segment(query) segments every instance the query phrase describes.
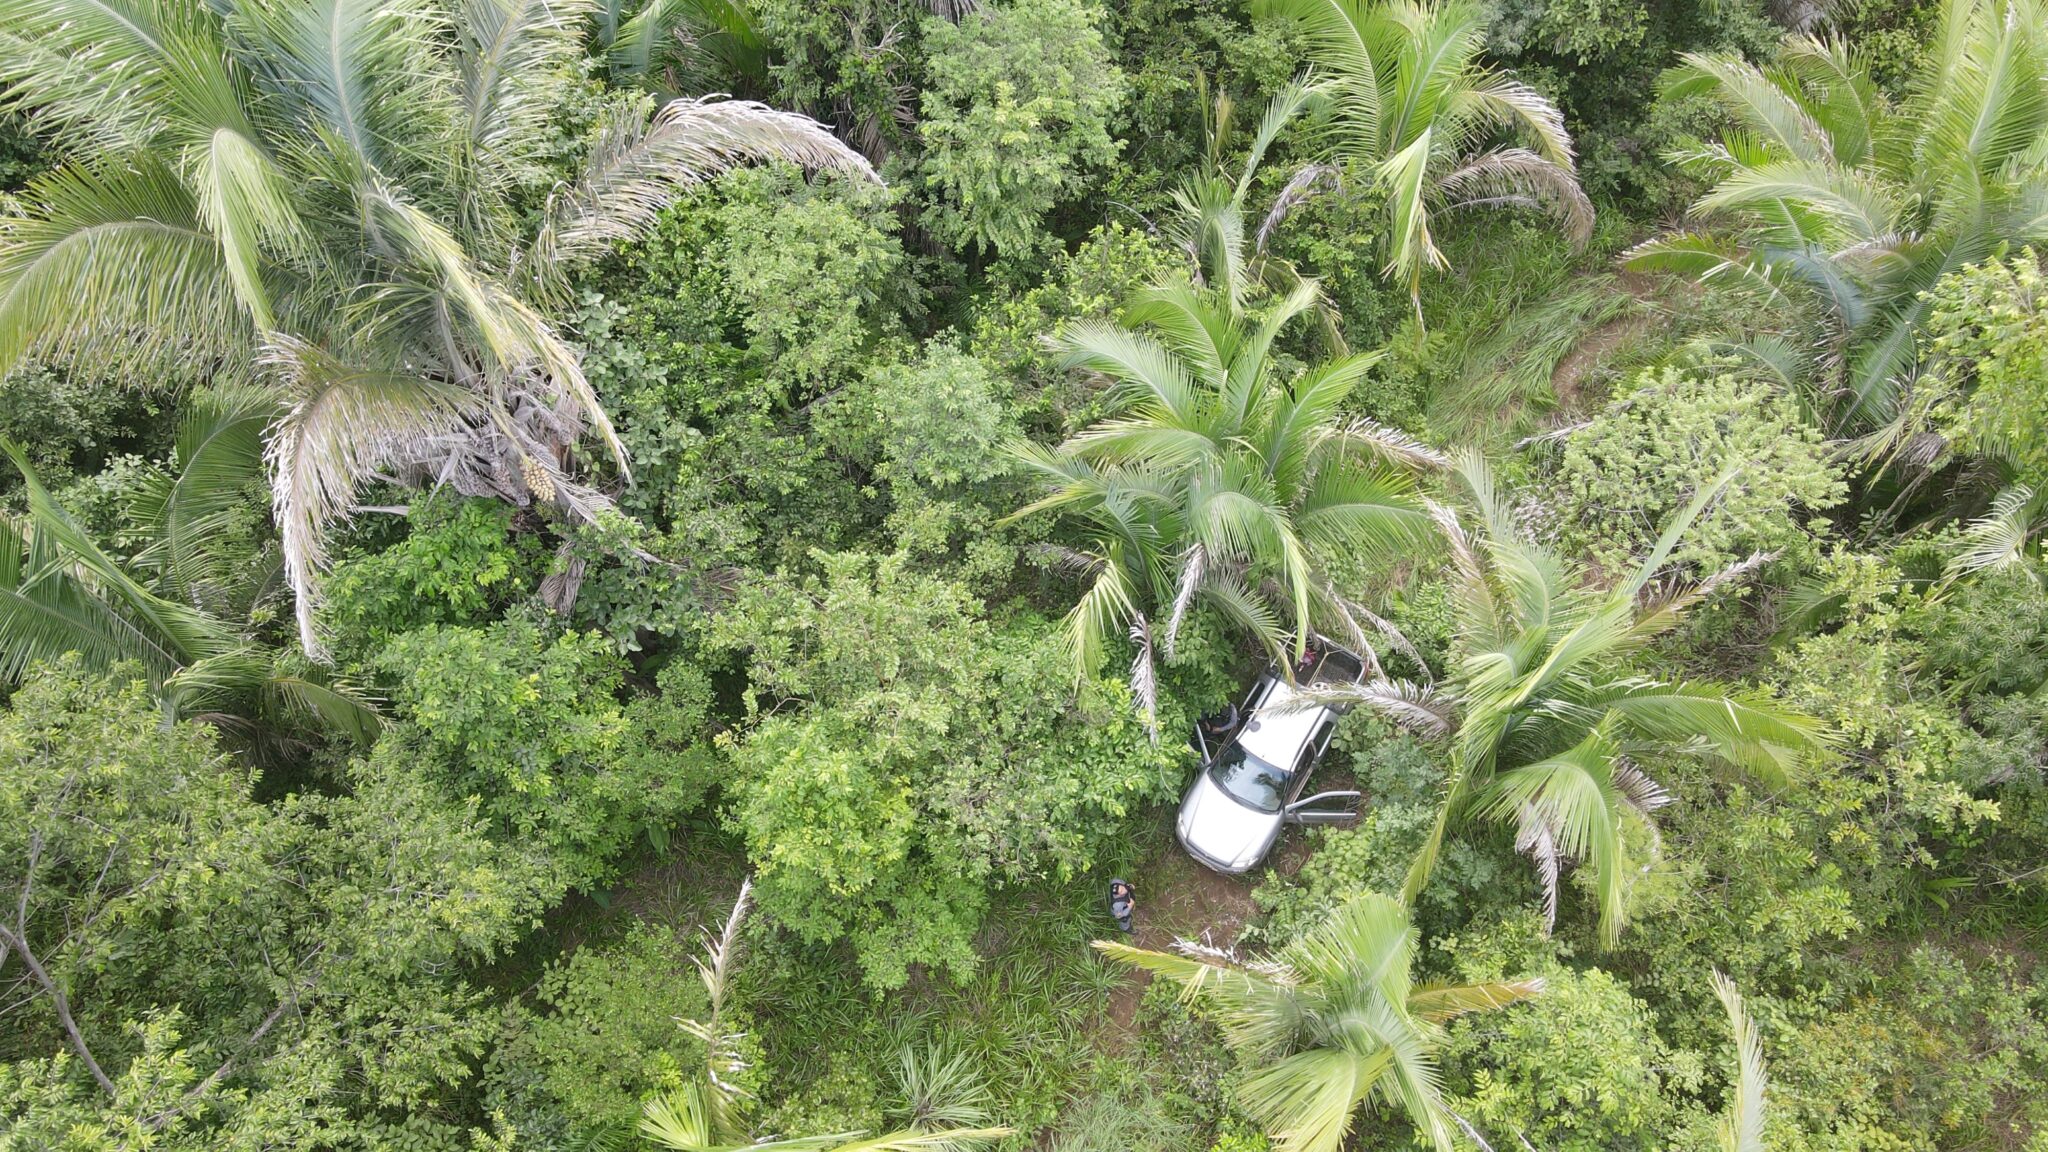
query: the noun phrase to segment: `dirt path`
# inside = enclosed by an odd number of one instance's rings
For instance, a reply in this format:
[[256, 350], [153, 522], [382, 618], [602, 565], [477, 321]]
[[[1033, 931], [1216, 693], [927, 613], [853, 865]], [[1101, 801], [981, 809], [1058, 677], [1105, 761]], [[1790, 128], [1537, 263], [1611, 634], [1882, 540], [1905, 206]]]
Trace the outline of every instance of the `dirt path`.
[[1640, 309], [1599, 324], [1581, 338], [1556, 364], [1551, 375], [1551, 390], [1554, 397], [1552, 422], [1562, 425], [1578, 418], [1579, 402], [1589, 380], [1607, 357], [1668, 318], [1662, 315], [1662, 296], [1670, 289], [1667, 284], [1639, 273], [1623, 271], [1616, 279], [1617, 286], [1638, 302]]
[[[1242, 877], [1224, 876], [1201, 866], [1170, 840], [1132, 878], [1140, 906], [1131, 943], [1150, 950], [1169, 951], [1176, 940], [1185, 939], [1221, 949], [1233, 946], [1247, 924], [1259, 914], [1251, 893], [1267, 876], [1264, 868]], [[1107, 1009], [1107, 1043], [1117, 1048], [1132, 1035], [1135, 1014], [1151, 976], [1134, 972], [1111, 994]], [[1299, 830], [1289, 829], [1270, 865], [1285, 876], [1296, 872], [1311, 852], [1309, 843]]]
[[1588, 379], [1608, 355], [1647, 331], [1652, 325], [1652, 316], [1639, 313], [1614, 318], [1592, 329], [1559, 360], [1551, 375], [1551, 390], [1555, 400], [1552, 410], [1553, 416], [1566, 422], [1577, 418], [1578, 403]]

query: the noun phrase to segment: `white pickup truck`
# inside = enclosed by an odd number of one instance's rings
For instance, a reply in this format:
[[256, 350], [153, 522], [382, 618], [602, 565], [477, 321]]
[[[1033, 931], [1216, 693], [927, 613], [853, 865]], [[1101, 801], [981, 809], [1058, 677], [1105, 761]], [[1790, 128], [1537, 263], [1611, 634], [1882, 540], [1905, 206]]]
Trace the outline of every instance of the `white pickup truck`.
[[1178, 840], [1197, 861], [1220, 873], [1241, 874], [1258, 865], [1271, 851], [1285, 825], [1336, 824], [1354, 819], [1359, 792], [1335, 791], [1299, 798], [1325, 751], [1343, 708], [1315, 703], [1305, 698], [1301, 685], [1360, 682], [1366, 676], [1363, 661], [1349, 650], [1325, 645], [1298, 680], [1277, 668], [1259, 676], [1238, 714], [1245, 718], [1213, 754], [1203, 733], [1196, 731], [1203, 757], [1202, 770], [1184, 797], [1177, 823]]

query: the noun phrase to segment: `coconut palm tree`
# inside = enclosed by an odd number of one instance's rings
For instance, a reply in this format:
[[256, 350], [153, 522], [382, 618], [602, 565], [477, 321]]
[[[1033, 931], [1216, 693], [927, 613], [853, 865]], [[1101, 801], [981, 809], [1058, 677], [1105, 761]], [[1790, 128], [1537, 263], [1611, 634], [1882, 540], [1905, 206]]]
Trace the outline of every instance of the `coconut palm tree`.
[[305, 651], [320, 652], [313, 611], [328, 525], [351, 512], [357, 487], [371, 478], [438, 485], [589, 518], [607, 499], [569, 474], [580, 441], [593, 432], [623, 472], [624, 451], [547, 308], [567, 299], [569, 269], [646, 230], [682, 189], [742, 161], [772, 157], [872, 175], [864, 161], [813, 121], [746, 102], [613, 96], [598, 113], [591, 146], [571, 164], [560, 161], [557, 119], [568, 96], [594, 0], [0, 0], [0, 71], [14, 100], [72, 161], [28, 186], [22, 214], [0, 225], [0, 371], [31, 355], [91, 359], [144, 380], [168, 369], [259, 381], [274, 401], [266, 439], [274, 508]]
[[1734, 116], [1735, 128], [1718, 140], [1672, 157], [1711, 185], [1691, 209], [1698, 228], [1648, 241], [1628, 254], [1632, 268], [1672, 270], [1704, 281], [1742, 285], [1779, 300], [1796, 300], [1824, 319], [1836, 431], [1859, 435], [1890, 420], [1916, 355], [1916, 338], [1932, 306], [1924, 294], [1944, 276], [1999, 250], [2048, 238], [2048, 16], [2036, 0], [1945, 0], [1940, 35], [1904, 101], [1894, 104], [1873, 84], [1867, 59], [1843, 44], [1800, 35], [1787, 38], [1774, 61], [1762, 67], [1727, 54], [1689, 54], [1665, 79], [1667, 95], [1711, 94]]
[[1119, 962], [1174, 980], [1183, 987], [1185, 998], [1205, 1008], [1247, 1070], [1237, 1089], [1237, 1102], [1265, 1126], [1279, 1152], [1334, 1152], [1342, 1145], [1356, 1111], [1370, 1101], [1402, 1113], [1426, 1139], [1447, 1152], [1452, 1144], [1434, 1051], [1441, 1041], [1440, 1024], [1464, 1013], [1501, 1008], [1541, 993], [1541, 979], [1456, 986], [1412, 984], [1410, 970], [1416, 940], [1406, 907], [1387, 896], [1365, 892], [1332, 912], [1322, 923], [1270, 957], [1248, 962], [1188, 941], [1177, 942], [1178, 955], [1097, 940], [1093, 946]]
[[1554, 923], [1561, 866], [1579, 861], [1591, 869], [1599, 895], [1601, 939], [1615, 943], [1625, 923], [1627, 885], [1638, 864], [1629, 833], [1655, 838], [1649, 816], [1670, 797], [1637, 766], [1644, 755], [1711, 755], [1777, 786], [1824, 741], [1818, 723], [1756, 692], [1712, 682], [1663, 679], [1637, 671], [1631, 659], [1705, 597], [1768, 560], [1756, 555], [1702, 580], [1657, 579], [1681, 536], [1726, 482], [1705, 487], [1632, 570], [1603, 585], [1569, 560], [1529, 538], [1496, 488], [1484, 458], [1467, 452], [1453, 470], [1476, 515], [1473, 533], [1448, 509], [1435, 510], [1452, 558], [1457, 656], [1449, 681], [1435, 687], [1385, 679], [1349, 693], [1352, 698], [1418, 730], [1450, 737], [1450, 775], [1444, 807], [1408, 878], [1410, 898], [1426, 883], [1449, 825], [1470, 816], [1514, 825], [1519, 849], [1536, 861], [1543, 883], [1547, 920]]
[[[1403, 467], [1439, 464], [1443, 458], [1408, 436], [1341, 415], [1343, 400], [1376, 358], [1370, 354], [1344, 356], [1284, 382], [1273, 370], [1272, 345], [1286, 324], [1314, 308], [1321, 297], [1314, 282], [1306, 282], [1257, 313], [1224, 289], [1172, 284], [1142, 292], [1119, 324], [1084, 320], [1057, 337], [1065, 365], [1097, 372], [1114, 383], [1110, 401], [1121, 412], [1052, 448], [1021, 444], [1015, 454], [1049, 483], [1053, 491], [1014, 515], [1050, 510], [1074, 515], [1086, 525], [1086, 544], [1062, 555], [1092, 583], [1067, 618], [1068, 640], [1082, 674], [1092, 673], [1108, 640], [1129, 633], [1138, 648], [1132, 683], [1149, 714], [1155, 623], [1169, 657], [1189, 610], [1199, 600], [1241, 626], [1281, 661], [1290, 645], [1297, 657], [1313, 627], [1328, 626], [1371, 653], [1366, 627], [1382, 623], [1332, 584], [1317, 556], [1347, 549], [1390, 550], [1427, 532], [1428, 520]], [[1245, 275], [1231, 253], [1225, 262], [1234, 283]]]
[[1446, 266], [1433, 236], [1439, 215], [1462, 208], [1510, 205], [1538, 207], [1550, 211], [1574, 245], [1590, 238], [1594, 213], [1576, 177], [1572, 143], [1557, 108], [1532, 88], [1496, 71], [1482, 61], [1487, 17], [1484, 6], [1462, 0], [1256, 0], [1255, 12], [1296, 21], [1333, 104], [1323, 140], [1328, 155], [1385, 196], [1387, 273], [1407, 286], [1420, 318], [1420, 279], [1424, 268]]
[[365, 740], [379, 724], [370, 698], [326, 674], [293, 651], [281, 650], [267, 626], [281, 585], [279, 550], [246, 526], [261, 517], [264, 468], [261, 437], [271, 409], [266, 397], [246, 393], [204, 397], [188, 406], [173, 456], [174, 473], [145, 487], [130, 507], [135, 554], [126, 561], [104, 548], [49, 494], [21, 446], [0, 439], [0, 448], [23, 476], [28, 510], [23, 516], [0, 516], [0, 678], [17, 684], [33, 665], [76, 652], [95, 670], [130, 662], [141, 670], [171, 719], [206, 718], [266, 749], [277, 737], [309, 722]]
[[[771, 1152], [960, 1152], [1012, 1135], [1012, 1129], [1000, 1127], [909, 1128], [877, 1136], [854, 1132], [755, 1142], [738, 1133], [730, 1108], [739, 1091], [726, 1077], [738, 1066], [737, 1035], [728, 1032], [721, 1021], [733, 964], [738, 960], [740, 928], [749, 905], [750, 883], [744, 883], [721, 934], [706, 940], [706, 958], [698, 962], [699, 974], [709, 999], [709, 1021], [680, 1021], [681, 1026], [704, 1045], [705, 1062], [688, 1081], [645, 1102], [639, 1130], [657, 1146], [679, 1152], [739, 1152], [743, 1149]], [[942, 1105], [931, 1109], [939, 1114], [949, 1111]]]

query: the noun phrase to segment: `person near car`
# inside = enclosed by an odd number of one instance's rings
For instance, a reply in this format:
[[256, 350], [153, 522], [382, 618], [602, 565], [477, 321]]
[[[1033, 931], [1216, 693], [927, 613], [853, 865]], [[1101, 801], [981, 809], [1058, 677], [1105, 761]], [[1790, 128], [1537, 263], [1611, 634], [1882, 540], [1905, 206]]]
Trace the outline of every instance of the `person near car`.
[[1242, 718], [1235, 703], [1227, 701], [1221, 709], [1203, 716], [1200, 721], [1205, 736], [1212, 740], [1221, 740], [1227, 737], [1237, 729]]
[[1126, 934], [1132, 934], [1135, 910], [1135, 900], [1133, 890], [1127, 882], [1121, 879], [1114, 879], [1110, 886], [1110, 910], [1119, 930]]

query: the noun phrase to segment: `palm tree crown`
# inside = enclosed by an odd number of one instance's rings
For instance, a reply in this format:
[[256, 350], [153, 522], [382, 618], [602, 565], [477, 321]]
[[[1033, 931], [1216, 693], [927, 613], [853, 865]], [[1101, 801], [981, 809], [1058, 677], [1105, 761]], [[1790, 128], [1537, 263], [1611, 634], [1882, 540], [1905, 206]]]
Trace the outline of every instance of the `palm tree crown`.
[[543, 313], [566, 296], [568, 267], [646, 229], [682, 188], [746, 159], [775, 157], [869, 173], [865, 162], [809, 119], [738, 101], [676, 100], [658, 108], [638, 93], [609, 98], [574, 175], [558, 182], [556, 124], [595, 4], [582, 0], [0, 0], [0, 71], [14, 100], [76, 160], [30, 185], [23, 214], [0, 227], [0, 371], [29, 355], [94, 358], [141, 375], [170, 366], [261, 381], [274, 401], [266, 438], [274, 504], [305, 648], [318, 652], [312, 609], [327, 524], [351, 511], [356, 486], [372, 475], [591, 515], [605, 498], [566, 475], [573, 444], [593, 428], [623, 469], [623, 453], [570, 348]]
[[[1386, 197], [1387, 274], [1407, 284], [1419, 310], [1419, 285], [1423, 267], [1444, 268], [1446, 261], [1433, 239], [1436, 214], [1467, 207], [1518, 205], [1541, 207], [1553, 213], [1573, 243], [1583, 243], [1591, 234], [1593, 211], [1577, 181], [1572, 144], [1558, 109], [1534, 89], [1496, 71], [1482, 61], [1487, 15], [1483, 6], [1461, 0], [1258, 0], [1255, 11], [1294, 20], [1306, 34], [1309, 54], [1326, 79], [1335, 112], [1326, 131], [1329, 154], [1366, 172]], [[1503, 136], [1520, 140], [1518, 145], [1497, 143]]]
[[1893, 104], [1873, 84], [1867, 60], [1841, 43], [1791, 36], [1768, 67], [1723, 54], [1688, 55], [1665, 79], [1669, 94], [1709, 93], [1735, 117], [1736, 130], [1674, 158], [1712, 184], [1692, 210], [1704, 228], [1652, 240], [1631, 252], [1632, 265], [1750, 286], [1777, 298], [1797, 291], [1822, 306], [1842, 368], [1837, 428], [1854, 432], [1889, 418], [1931, 304], [1922, 294], [1948, 273], [1994, 255], [2001, 245], [2037, 242], [2048, 236], [2048, 18], [2036, 0], [1947, 0], [1934, 49], [1903, 102]]
[[1796, 764], [1823, 743], [1817, 723], [1756, 693], [1710, 682], [1665, 680], [1636, 672], [1630, 659], [1680, 620], [1688, 607], [1762, 563], [1758, 555], [1697, 583], [1655, 580], [1680, 537], [1723, 485], [1709, 485], [1671, 524], [1636, 568], [1603, 588], [1573, 563], [1527, 537], [1502, 499], [1482, 458], [1467, 454], [1455, 471], [1477, 515], [1472, 534], [1446, 509], [1437, 510], [1452, 556], [1457, 655], [1450, 682], [1440, 688], [1382, 681], [1356, 693], [1362, 702], [1417, 728], [1451, 735], [1451, 778], [1440, 820], [1410, 874], [1411, 896], [1427, 879], [1449, 822], [1469, 813], [1515, 825], [1519, 849], [1534, 857], [1543, 875], [1548, 914], [1554, 919], [1560, 864], [1580, 860], [1590, 866], [1599, 892], [1601, 937], [1615, 942], [1625, 922], [1627, 883], [1633, 871], [1627, 825], [1643, 823], [1669, 796], [1634, 763], [1643, 753], [1709, 752], [1770, 782], [1783, 783]]
[[1316, 560], [1322, 551], [1391, 547], [1426, 532], [1428, 521], [1405, 472], [1386, 461], [1426, 465], [1442, 459], [1417, 442], [1367, 421], [1342, 418], [1343, 400], [1375, 359], [1372, 355], [1346, 355], [1284, 383], [1273, 370], [1272, 346], [1283, 327], [1319, 301], [1317, 285], [1305, 282], [1257, 315], [1223, 289], [1200, 290], [1185, 283], [1148, 290], [1126, 311], [1125, 326], [1101, 322], [1076, 323], [1057, 338], [1067, 364], [1107, 376], [1123, 414], [1086, 429], [1055, 449], [1023, 444], [1017, 454], [1051, 483], [1053, 491], [1016, 515], [1047, 509], [1074, 513], [1088, 526], [1088, 547], [1071, 557], [1094, 581], [1068, 618], [1070, 642], [1083, 671], [1093, 671], [1106, 640], [1128, 629], [1139, 647], [1136, 681], [1142, 698], [1149, 683], [1154, 622], [1169, 655], [1191, 605], [1208, 602], [1251, 633], [1279, 659], [1291, 639], [1297, 654], [1312, 627], [1325, 623], [1370, 651], [1361, 621], [1377, 620], [1332, 585]]
[[1404, 1114], [1437, 1149], [1452, 1146], [1435, 1057], [1443, 1022], [1468, 1012], [1500, 1008], [1541, 993], [1539, 979], [1459, 986], [1413, 985], [1410, 971], [1416, 940], [1405, 906], [1386, 896], [1366, 892], [1336, 910], [1324, 922], [1271, 957], [1244, 964], [1221, 952], [1182, 941], [1179, 956], [1099, 940], [1094, 946], [1112, 958], [1181, 983], [1187, 998], [1206, 1008], [1249, 1071], [1239, 1086], [1238, 1100], [1271, 1134], [1280, 1152], [1333, 1152], [1341, 1146], [1359, 1106], [1375, 1100]]

